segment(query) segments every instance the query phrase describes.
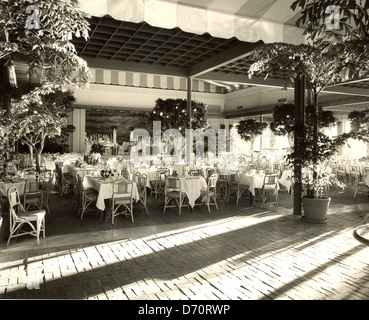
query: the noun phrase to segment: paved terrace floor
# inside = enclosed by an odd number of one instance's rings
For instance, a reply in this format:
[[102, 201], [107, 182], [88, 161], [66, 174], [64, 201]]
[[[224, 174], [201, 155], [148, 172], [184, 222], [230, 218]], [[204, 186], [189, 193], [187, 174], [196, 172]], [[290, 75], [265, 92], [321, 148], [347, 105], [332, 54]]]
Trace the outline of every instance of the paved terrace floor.
[[343, 192], [335, 190], [330, 192], [332, 198], [327, 224], [311, 224], [292, 214], [292, 198], [281, 191], [281, 206], [268, 205], [265, 209], [259, 202], [252, 206], [244, 199], [237, 207], [232, 199], [229, 204], [219, 201], [219, 211], [213, 207], [210, 215], [205, 207], [195, 207], [193, 211], [184, 210], [180, 217], [174, 208], [162, 214], [163, 202], [158, 204], [149, 196], [149, 214], [136, 208], [135, 224], [121, 215], [113, 225], [96, 213], [87, 213], [81, 221], [71, 206], [71, 196], [60, 197], [54, 193], [51, 215], [46, 217], [46, 238], [37, 246], [35, 238], [26, 236], [11, 240], [8, 248], [5, 240], [0, 239], [0, 299], [69, 299], [180, 300], [257, 300], [261, 299], [276, 300], [365, 300], [369, 299], [369, 248], [359, 243], [352, 235], [353, 229], [363, 223], [363, 219], [369, 208], [369, 198], [365, 195], [359, 195], [353, 200], [353, 190], [348, 189]]

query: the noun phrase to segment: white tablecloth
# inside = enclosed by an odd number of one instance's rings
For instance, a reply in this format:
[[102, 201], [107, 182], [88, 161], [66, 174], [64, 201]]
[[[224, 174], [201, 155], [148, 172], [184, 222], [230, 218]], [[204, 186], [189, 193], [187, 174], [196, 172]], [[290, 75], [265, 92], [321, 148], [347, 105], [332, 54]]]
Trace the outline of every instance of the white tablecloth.
[[50, 161], [46, 160], [45, 162], [45, 166], [46, 170], [50, 170], [52, 171], [56, 169], [56, 166], [54, 161]]
[[76, 165], [70, 164], [65, 164], [63, 167], [63, 173], [71, 173], [75, 172], [76, 173], [82, 178], [84, 177], [84, 171], [87, 170], [94, 170], [98, 176], [99, 174], [100, 176], [100, 170], [99, 170], [96, 168], [91, 166], [83, 168], [79, 167], [74, 166]]
[[365, 180], [364, 180], [366, 185], [369, 187], [369, 173], [365, 178]]
[[279, 179], [280, 184], [284, 186], [289, 191], [290, 191], [292, 183], [291, 180], [292, 174], [292, 170], [283, 170], [281, 177]]
[[201, 177], [195, 177], [193, 178], [181, 178], [181, 184], [182, 192], [186, 193], [189, 200], [189, 206], [194, 207], [196, 199], [200, 198], [201, 193], [201, 189], [202, 190], [207, 188], [207, 184], [205, 178]]
[[250, 174], [243, 173], [239, 173], [239, 182], [242, 184], [249, 185], [249, 191], [253, 194], [251, 195], [255, 196], [255, 188], [262, 188], [264, 180], [264, 174], [248, 175]]
[[173, 166], [173, 172], [176, 171], [179, 176], [182, 176], [183, 174], [183, 169], [188, 170], [187, 167], [188, 165], [185, 163], [175, 163]]
[[140, 168], [133, 168], [134, 171], [142, 174], [146, 174], [147, 176], [147, 178], [146, 187], [151, 188], [151, 186], [150, 182], [156, 180], [156, 177], [157, 169], [153, 170], [152, 169]]
[[[94, 189], [99, 193], [97, 198], [96, 207], [100, 210], [105, 210], [105, 199], [111, 199], [113, 194], [113, 182], [107, 181], [101, 178], [94, 177], [90, 176], [86, 176], [84, 180], [84, 186], [86, 187], [90, 187]], [[133, 181], [132, 198], [137, 202], [139, 199], [139, 194], [137, 186], [138, 185], [134, 182]]]
[[25, 182], [25, 180], [19, 180], [21, 181], [13, 182], [0, 182], [0, 196], [7, 197], [7, 193], [10, 188], [12, 187], [16, 187], [18, 190], [20, 196], [24, 194]]

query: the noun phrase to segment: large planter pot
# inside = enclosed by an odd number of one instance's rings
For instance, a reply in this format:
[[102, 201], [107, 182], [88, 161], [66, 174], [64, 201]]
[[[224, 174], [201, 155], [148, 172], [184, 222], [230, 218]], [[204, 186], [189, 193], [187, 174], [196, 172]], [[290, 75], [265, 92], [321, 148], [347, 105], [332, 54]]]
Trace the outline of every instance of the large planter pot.
[[304, 216], [303, 214], [302, 220], [313, 223], [325, 223], [327, 220], [327, 214], [329, 206], [331, 199], [330, 197], [328, 198], [321, 199], [313, 198], [302, 197], [302, 201]]

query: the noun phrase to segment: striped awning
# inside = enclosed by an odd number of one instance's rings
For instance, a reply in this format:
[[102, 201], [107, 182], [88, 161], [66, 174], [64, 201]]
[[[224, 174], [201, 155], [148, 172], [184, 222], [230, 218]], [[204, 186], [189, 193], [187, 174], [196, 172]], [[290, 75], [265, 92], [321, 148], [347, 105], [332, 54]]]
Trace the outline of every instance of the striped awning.
[[138, 23], [145, 22], [152, 26], [169, 29], [177, 27], [186, 32], [197, 34], [208, 33], [213, 36], [228, 39], [234, 37], [241, 41], [254, 42], [261, 40], [266, 43], [275, 42], [304, 43], [305, 39], [302, 35], [303, 30], [294, 26], [300, 12], [290, 10], [291, 0], [174, 0], [80, 0], [80, 6], [82, 10], [98, 18], [108, 14], [116, 20]]

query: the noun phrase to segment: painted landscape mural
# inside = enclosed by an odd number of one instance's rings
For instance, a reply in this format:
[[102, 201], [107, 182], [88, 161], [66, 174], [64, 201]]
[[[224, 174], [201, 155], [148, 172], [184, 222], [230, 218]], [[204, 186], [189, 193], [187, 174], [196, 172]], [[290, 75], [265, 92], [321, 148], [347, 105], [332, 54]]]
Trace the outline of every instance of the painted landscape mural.
[[103, 138], [103, 140], [108, 140], [113, 141], [113, 128], [116, 127], [116, 139], [118, 144], [129, 141], [130, 130], [136, 128], [144, 128], [151, 132], [152, 128], [149, 128], [145, 123], [147, 112], [141, 111], [113, 110], [99, 109], [88, 109], [86, 112], [86, 135], [95, 139]]

